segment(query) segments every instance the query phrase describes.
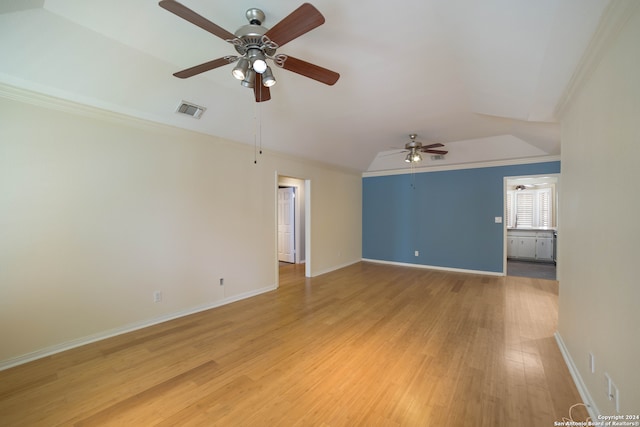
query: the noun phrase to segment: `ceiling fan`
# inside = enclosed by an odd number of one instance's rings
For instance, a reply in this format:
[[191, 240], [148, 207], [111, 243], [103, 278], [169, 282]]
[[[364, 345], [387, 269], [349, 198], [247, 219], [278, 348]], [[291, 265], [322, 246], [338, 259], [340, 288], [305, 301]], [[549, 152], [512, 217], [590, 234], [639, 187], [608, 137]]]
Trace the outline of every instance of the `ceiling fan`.
[[533, 188], [537, 186], [536, 184], [521, 184], [513, 186], [515, 187], [513, 188], [518, 191], [525, 190], [529, 188]]
[[231, 74], [240, 81], [242, 86], [254, 89], [255, 102], [262, 102], [271, 99], [270, 88], [276, 81], [266, 60], [270, 60], [277, 66], [328, 85], [334, 85], [340, 77], [338, 73], [290, 56], [276, 53], [277, 49], [296, 38], [323, 24], [325, 20], [322, 14], [311, 4], [305, 3], [291, 13], [270, 29], [263, 26], [265, 15], [260, 9], [254, 8], [247, 10], [246, 14], [249, 24], [241, 27], [234, 34], [218, 26], [175, 0], [161, 0], [160, 6], [191, 23], [232, 44], [239, 55], [228, 55], [172, 74], [179, 78], [187, 78], [228, 64], [237, 62]]
[[406, 149], [401, 152], [408, 152], [404, 162], [413, 163], [419, 162], [423, 159], [420, 153], [428, 153], [438, 155], [444, 155], [449, 152], [445, 150], [439, 150], [435, 148], [444, 147], [444, 145], [440, 143], [435, 143], [424, 145], [420, 142], [415, 140], [417, 136], [416, 134], [411, 134], [410, 137], [411, 141], [404, 145]]

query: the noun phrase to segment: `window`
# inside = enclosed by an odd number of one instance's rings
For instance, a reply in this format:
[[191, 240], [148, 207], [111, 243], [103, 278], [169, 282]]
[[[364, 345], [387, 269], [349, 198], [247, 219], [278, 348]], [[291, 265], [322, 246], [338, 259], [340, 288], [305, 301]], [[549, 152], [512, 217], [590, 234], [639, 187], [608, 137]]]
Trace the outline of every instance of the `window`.
[[544, 188], [542, 189], [508, 191], [506, 196], [506, 221], [508, 227], [519, 228], [524, 228], [553, 227], [552, 188]]
[[538, 227], [552, 227], [553, 225], [551, 219], [552, 219], [551, 215], [552, 211], [551, 202], [551, 189], [547, 189], [539, 191], [537, 195], [538, 199], [538, 209], [537, 209], [539, 217], [538, 220]]

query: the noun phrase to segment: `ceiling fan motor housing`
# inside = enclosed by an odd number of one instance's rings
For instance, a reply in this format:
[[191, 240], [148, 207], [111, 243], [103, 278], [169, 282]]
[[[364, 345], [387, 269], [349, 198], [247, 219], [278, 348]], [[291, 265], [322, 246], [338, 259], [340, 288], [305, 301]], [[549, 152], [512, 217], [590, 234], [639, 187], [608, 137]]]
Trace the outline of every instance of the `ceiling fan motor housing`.
[[239, 44], [234, 44], [235, 49], [239, 54], [244, 55], [250, 48], [257, 48], [263, 51], [266, 56], [273, 56], [276, 50], [274, 47], [264, 44], [263, 39], [263, 35], [269, 30], [265, 27], [261, 25], [265, 18], [265, 14], [259, 9], [253, 8], [246, 11], [246, 16], [250, 23], [239, 28], [234, 34], [243, 43]]

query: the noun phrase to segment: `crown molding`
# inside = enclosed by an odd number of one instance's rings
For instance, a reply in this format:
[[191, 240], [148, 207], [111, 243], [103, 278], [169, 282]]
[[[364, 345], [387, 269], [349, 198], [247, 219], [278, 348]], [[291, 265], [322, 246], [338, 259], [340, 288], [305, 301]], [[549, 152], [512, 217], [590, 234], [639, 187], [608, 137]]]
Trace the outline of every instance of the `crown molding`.
[[575, 96], [589, 79], [599, 64], [603, 56], [613, 43], [631, 15], [640, 7], [640, 3], [636, 0], [611, 0], [605, 9], [595, 33], [592, 38], [566, 88], [555, 107], [554, 112], [554, 117], [560, 118], [564, 115]]
[[[215, 138], [217, 143], [224, 144], [229, 144], [246, 151], [255, 151], [255, 147], [250, 145], [226, 139], [207, 133], [166, 124], [150, 119], [140, 118], [132, 115], [116, 112], [74, 101], [70, 101], [56, 96], [14, 86], [0, 81], [0, 97], [52, 110], [110, 122], [140, 128], [150, 129], [163, 132], [186, 133], [196, 134], [211, 138]], [[304, 158], [274, 150], [269, 150], [262, 148], [262, 153], [273, 157], [285, 159], [321, 168], [328, 169], [352, 175], [360, 175], [361, 171], [355, 169]]]
[[399, 169], [379, 171], [364, 172], [361, 177], [371, 177], [420, 173], [447, 171], [453, 170], [472, 169], [507, 166], [527, 164], [542, 163], [560, 161], [561, 157], [558, 155], [554, 156], [543, 156], [526, 158], [502, 160], [483, 162], [478, 162], [446, 165], [435, 167], [417, 167], [405, 169]]
[[134, 115], [117, 112], [109, 110], [108, 107], [97, 107], [81, 102], [68, 100], [56, 95], [46, 93], [31, 89], [27, 89], [0, 81], [0, 98], [4, 98], [52, 110], [76, 115], [80, 115], [85, 117], [141, 127], [150, 127], [159, 129], [166, 131], [171, 129], [199, 133], [199, 132], [189, 130], [161, 123], [149, 118], [141, 118]]

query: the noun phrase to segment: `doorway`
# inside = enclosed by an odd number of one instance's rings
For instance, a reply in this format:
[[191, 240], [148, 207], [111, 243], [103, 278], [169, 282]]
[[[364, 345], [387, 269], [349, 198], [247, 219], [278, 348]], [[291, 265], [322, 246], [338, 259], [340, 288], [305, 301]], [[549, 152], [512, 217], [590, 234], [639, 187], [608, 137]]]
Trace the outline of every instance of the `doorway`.
[[277, 238], [277, 264], [279, 269], [281, 263], [304, 265], [305, 277], [310, 277], [310, 244], [309, 231], [310, 217], [309, 213], [310, 191], [310, 181], [299, 178], [277, 174]]
[[296, 187], [279, 186], [278, 191], [278, 224], [277, 228], [278, 238], [278, 261], [286, 263], [295, 263], [297, 250], [296, 243], [295, 222], [296, 210], [295, 205], [296, 191]]
[[557, 239], [559, 189], [559, 174], [504, 177], [504, 271], [505, 275], [538, 278], [557, 281]]

